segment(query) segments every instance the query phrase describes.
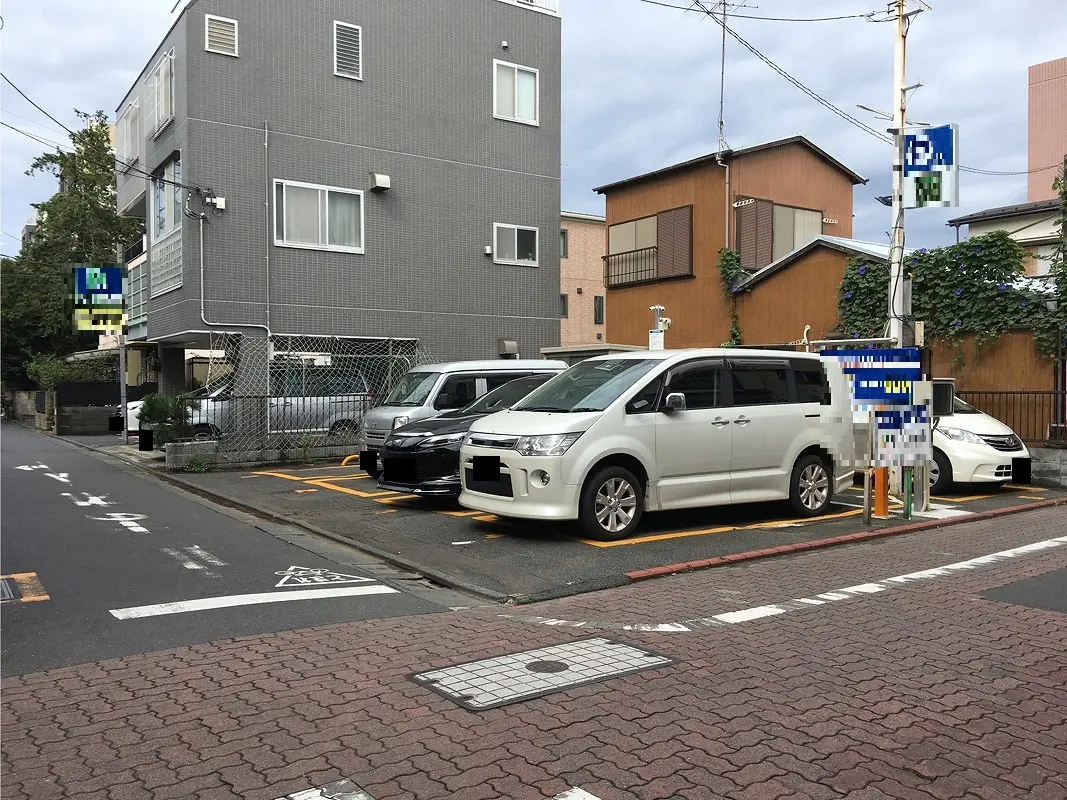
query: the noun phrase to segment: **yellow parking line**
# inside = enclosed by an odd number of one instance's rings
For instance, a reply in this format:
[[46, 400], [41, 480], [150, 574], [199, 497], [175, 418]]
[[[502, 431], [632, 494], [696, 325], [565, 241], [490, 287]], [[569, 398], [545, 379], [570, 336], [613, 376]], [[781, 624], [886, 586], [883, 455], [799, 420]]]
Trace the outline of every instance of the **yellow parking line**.
[[1005, 495], [985, 494], [987, 495], [978, 495], [962, 497], [953, 497], [933, 496], [931, 500], [943, 501], [953, 503], [960, 503], [985, 499], [996, 497], [1001, 497]]
[[1019, 490], [1034, 493], [1041, 493], [1049, 491], [1045, 488], [1033, 486], [1007, 484], [1003, 488], [1014, 490]]
[[492, 514], [485, 514], [487, 515], [474, 516], [473, 519], [480, 522], [494, 523], [499, 521], [498, 517]]
[[294, 491], [297, 493], [313, 493], [318, 491], [319, 490], [315, 488], [312, 488], [308, 489], [298, 489]]
[[7, 578], [13, 580], [18, 586], [21, 597], [17, 600], [6, 601], [9, 602], [37, 602], [50, 600], [50, 596], [44, 590], [35, 572], [29, 572], [27, 573], [18, 573], [7, 575], [0, 575], [0, 578]]
[[277, 472], [261, 471], [253, 474], [257, 476], [268, 476], [293, 481], [299, 481], [303, 480], [302, 478], [285, 473]]
[[1043, 498], [1039, 495], [1019, 495], [1017, 499], [1034, 500], [1042, 500]]
[[318, 487], [362, 498], [368, 499], [379, 498], [389, 496], [394, 496], [398, 493], [385, 491], [365, 492], [341, 486], [335, 485], [324, 479], [312, 479], [304, 481], [305, 483]]

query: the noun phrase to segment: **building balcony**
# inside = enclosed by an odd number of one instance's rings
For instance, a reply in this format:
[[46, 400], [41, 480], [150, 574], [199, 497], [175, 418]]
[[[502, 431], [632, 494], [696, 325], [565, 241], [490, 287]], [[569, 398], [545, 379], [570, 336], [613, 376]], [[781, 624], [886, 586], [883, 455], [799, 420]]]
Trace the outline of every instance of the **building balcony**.
[[604, 285], [610, 289], [677, 278], [692, 277], [692, 260], [669, 255], [665, 258], [661, 257], [659, 246], [653, 246], [604, 256]]
[[123, 255], [123, 263], [128, 264], [146, 253], [146, 243], [144, 235], [138, 237], [124, 248]]

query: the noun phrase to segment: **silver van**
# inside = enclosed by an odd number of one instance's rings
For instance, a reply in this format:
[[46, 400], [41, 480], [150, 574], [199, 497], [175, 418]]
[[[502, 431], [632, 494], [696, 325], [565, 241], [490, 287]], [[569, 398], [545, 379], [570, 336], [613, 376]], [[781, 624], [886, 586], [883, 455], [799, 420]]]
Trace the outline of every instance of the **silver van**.
[[566, 362], [558, 360], [509, 360], [469, 361], [422, 365], [409, 370], [392, 388], [381, 405], [368, 410], [364, 416], [360, 441], [360, 467], [376, 479], [380, 472], [378, 453], [393, 428], [467, 406], [486, 393], [512, 380], [537, 374], [557, 374], [568, 368]]

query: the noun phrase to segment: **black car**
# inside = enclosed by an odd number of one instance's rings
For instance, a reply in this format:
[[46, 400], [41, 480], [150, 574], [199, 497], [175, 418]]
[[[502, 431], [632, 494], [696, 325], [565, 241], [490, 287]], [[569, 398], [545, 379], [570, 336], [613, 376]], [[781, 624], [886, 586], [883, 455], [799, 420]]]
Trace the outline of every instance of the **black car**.
[[516, 379], [498, 387], [467, 406], [435, 417], [395, 428], [385, 441], [380, 454], [382, 471], [378, 484], [380, 489], [427, 496], [459, 496], [461, 489], [459, 470], [459, 453], [463, 440], [472, 424], [480, 418], [509, 408], [551, 378], [551, 373]]

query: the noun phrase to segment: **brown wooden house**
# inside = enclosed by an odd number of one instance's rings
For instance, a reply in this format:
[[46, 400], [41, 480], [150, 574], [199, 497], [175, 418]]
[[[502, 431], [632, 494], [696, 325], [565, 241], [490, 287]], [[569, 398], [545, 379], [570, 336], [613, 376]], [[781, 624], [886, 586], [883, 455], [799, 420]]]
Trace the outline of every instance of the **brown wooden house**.
[[[744, 269], [763, 269], [823, 234], [849, 239], [852, 232], [853, 186], [866, 180], [804, 137], [796, 136], [743, 149], [716, 153], [597, 188], [606, 198], [607, 240], [605, 275], [607, 314], [607, 342], [635, 345], [647, 345], [652, 305], [663, 305], [674, 323], [667, 336], [668, 347], [718, 346], [729, 337], [729, 305], [724, 297], [717, 265], [721, 247], [737, 248]], [[836, 302], [836, 283], [801, 287], [789, 300], [798, 304]], [[773, 338], [781, 342], [800, 337], [804, 326], [786, 336], [785, 326]]]

